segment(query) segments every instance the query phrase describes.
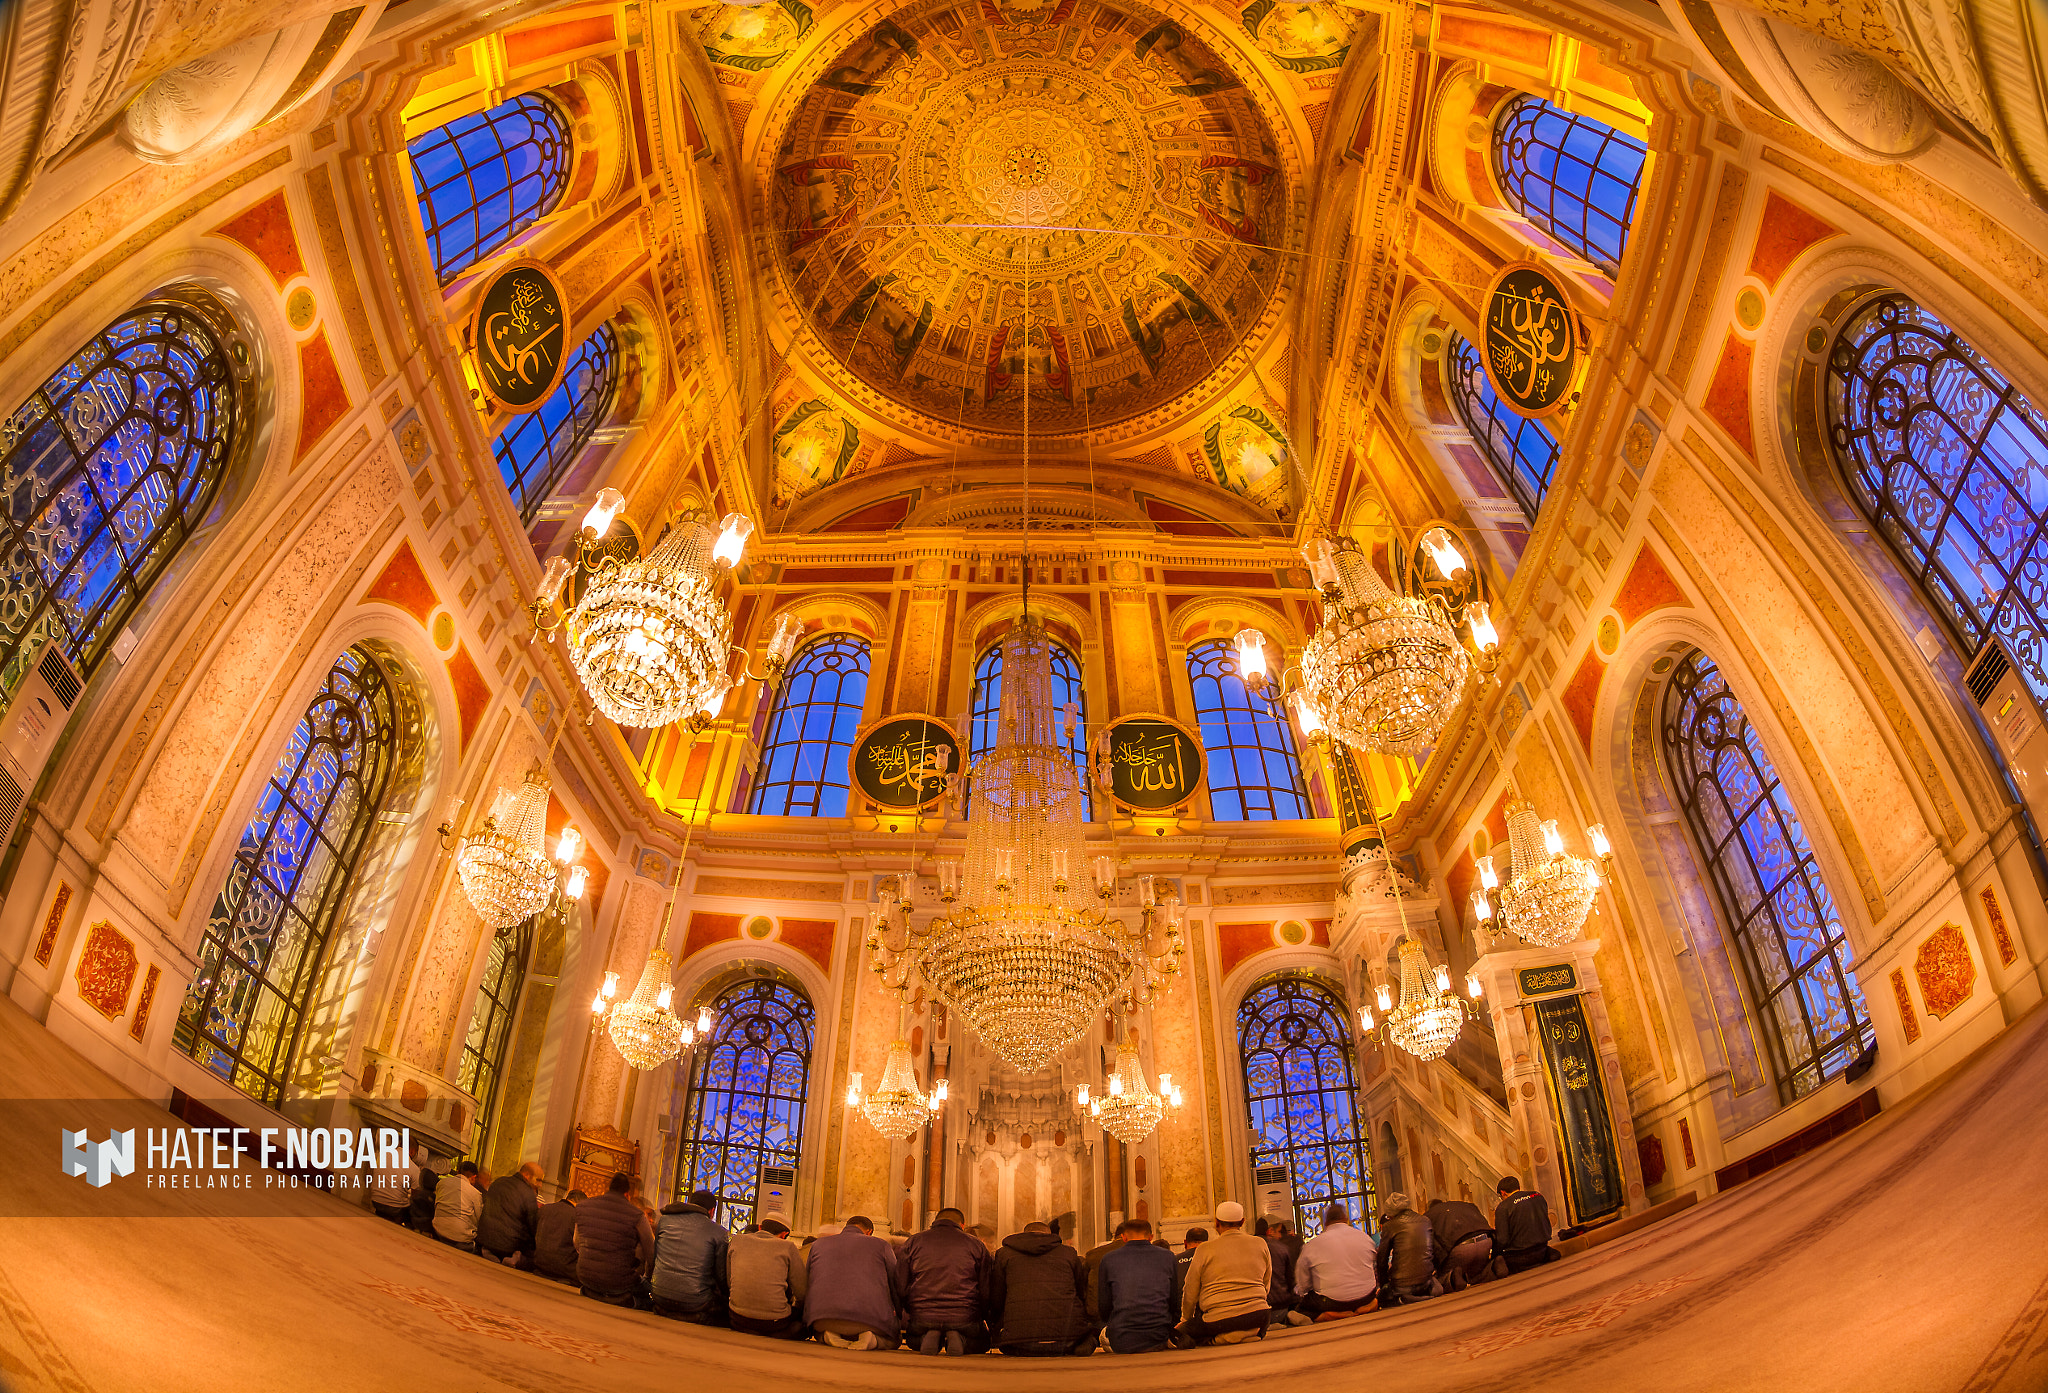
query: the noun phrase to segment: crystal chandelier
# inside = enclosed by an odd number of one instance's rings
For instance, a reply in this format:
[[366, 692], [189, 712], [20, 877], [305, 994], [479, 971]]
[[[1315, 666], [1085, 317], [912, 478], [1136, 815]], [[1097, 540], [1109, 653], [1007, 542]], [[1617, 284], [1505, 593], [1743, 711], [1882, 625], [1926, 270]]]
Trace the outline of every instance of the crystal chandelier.
[[[1533, 805], [1518, 797], [1510, 800], [1507, 811], [1511, 870], [1508, 884], [1501, 886], [1492, 855], [1478, 862], [1482, 887], [1473, 892], [1472, 907], [1482, 925], [1493, 917], [1494, 906], [1488, 903], [1488, 891], [1495, 893], [1501, 927], [1526, 941], [1546, 947], [1559, 947], [1579, 937], [1602, 879], [1597, 862], [1566, 853], [1555, 821], [1539, 821]], [[1594, 823], [1586, 832], [1598, 863], [1608, 862], [1612, 854], [1603, 826]]]
[[[992, 747], [972, 765], [973, 814], [967, 831], [964, 876], [953, 910], [913, 928], [906, 903], [896, 924], [885, 914], [870, 942], [877, 972], [913, 972], [971, 1024], [982, 1040], [1005, 1061], [1025, 1072], [1037, 1072], [1083, 1034], [1113, 1000], [1128, 1010], [1145, 1004], [1179, 968], [1183, 947], [1177, 913], [1148, 913], [1135, 929], [1094, 903], [1078, 873], [1084, 850], [1079, 783], [1075, 764], [1056, 733], [1048, 636], [1028, 613], [1004, 639], [1004, 678]], [[1117, 889], [1114, 862], [1102, 855], [1094, 863], [1095, 896], [1106, 902]]]
[[[1411, 937], [1404, 937], [1398, 947], [1401, 968], [1399, 1001], [1397, 1005], [1387, 984], [1377, 986], [1377, 998], [1390, 1041], [1426, 1062], [1440, 1057], [1459, 1036], [1468, 1007], [1450, 991], [1450, 971], [1444, 964], [1430, 966], [1423, 946]], [[1467, 990], [1475, 999], [1481, 993], [1476, 976], [1467, 976]], [[1361, 1008], [1362, 1025], [1371, 1030], [1371, 1011]], [[1431, 981], [1425, 985], [1426, 973]]]
[[851, 1072], [846, 1100], [849, 1107], [858, 1110], [876, 1130], [893, 1141], [905, 1139], [923, 1125], [929, 1115], [938, 1111], [947, 1099], [947, 1081], [938, 1079], [929, 1097], [918, 1085], [908, 1041], [899, 1037], [891, 1046], [879, 1086], [871, 1093], [862, 1095], [862, 1075], [859, 1071]]
[[708, 1037], [713, 1023], [708, 1008], [701, 1009], [695, 1023], [685, 1022], [671, 1010], [673, 986], [669, 979], [671, 959], [666, 951], [658, 947], [651, 951], [632, 996], [623, 1001], [617, 1001], [618, 973], [609, 971], [592, 1005], [593, 1024], [602, 1022], [615, 1048], [633, 1069], [649, 1071], [675, 1058], [700, 1035]]
[[1089, 1085], [1083, 1084], [1076, 1091], [1076, 1101], [1112, 1135], [1129, 1146], [1150, 1135], [1170, 1109], [1178, 1109], [1182, 1103], [1181, 1091], [1167, 1072], [1160, 1075], [1158, 1093], [1152, 1092], [1144, 1075], [1134, 1038], [1119, 1044], [1115, 1066], [1106, 1082], [1104, 1095], [1091, 1098]]
[[[501, 790], [483, 824], [463, 842], [456, 858], [458, 874], [466, 895], [482, 922], [494, 930], [506, 929], [547, 910], [553, 901], [557, 883], [555, 867], [544, 850], [545, 828], [551, 784], [537, 766], [517, 789]], [[563, 860], [574, 859], [573, 827], [565, 832]], [[573, 887], [580, 892], [582, 876], [572, 872]]]
[[1321, 624], [1302, 650], [1299, 675], [1311, 710], [1305, 717], [1296, 703], [1296, 718], [1314, 722], [1347, 745], [1362, 751], [1411, 756], [1432, 748], [1462, 697], [1471, 663], [1442, 603], [1433, 598], [1413, 598], [1392, 592], [1365, 555], [1349, 544], [1333, 547], [1327, 539], [1317, 539], [1307, 555], [1324, 603]]

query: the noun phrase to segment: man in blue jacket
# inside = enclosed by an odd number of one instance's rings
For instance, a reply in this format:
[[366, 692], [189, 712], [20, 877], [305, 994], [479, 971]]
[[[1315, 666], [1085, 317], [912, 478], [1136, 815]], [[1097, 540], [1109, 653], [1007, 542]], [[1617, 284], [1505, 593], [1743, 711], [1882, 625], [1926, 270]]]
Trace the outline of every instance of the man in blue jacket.
[[1130, 1219], [1120, 1225], [1116, 1235], [1122, 1242], [1102, 1259], [1098, 1274], [1099, 1306], [1108, 1345], [1113, 1353], [1144, 1353], [1169, 1348], [1181, 1299], [1180, 1268], [1173, 1254], [1152, 1244], [1152, 1227], [1147, 1219]]

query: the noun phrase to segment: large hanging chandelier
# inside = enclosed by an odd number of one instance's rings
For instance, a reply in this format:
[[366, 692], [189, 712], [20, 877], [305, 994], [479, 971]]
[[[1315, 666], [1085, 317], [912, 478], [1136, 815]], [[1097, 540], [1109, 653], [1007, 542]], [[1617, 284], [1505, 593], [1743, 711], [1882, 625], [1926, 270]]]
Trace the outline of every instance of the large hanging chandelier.
[[1170, 1110], [1182, 1106], [1182, 1092], [1168, 1073], [1161, 1073], [1157, 1094], [1148, 1086], [1139, 1057], [1135, 1039], [1119, 1043], [1115, 1066], [1107, 1079], [1103, 1095], [1093, 1097], [1087, 1084], [1078, 1087], [1075, 1100], [1108, 1132], [1129, 1146], [1149, 1136]]
[[909, 1137], [947, 1100], [947, 1083], [943, 1079], [936, 1082], [929, 1096], [918, 1085], [908, 1040], [899, 1038], [891, 1045], [880, 1083], [871, 1093], [862, 1094], [862, 1073], [851, 1072], [846, 1100], [849, 1107], [858, 1110], [876, 1130], [893, 1141]]
[[[457, 854], [457, 872], [466, 895], [482, 922], [494, 930], [506, 929], [550, 908], [557, 887], [556, 869], [545, 851], [545, 828], [551, 785], [539, 767], [530, 771], [518, 788], [501, 790], [482, 825], [464, 840]], [[564, 849], [564, 860], [573, 859], [574, 849]], [[580, 891], [581, 877], [572, 873], [576, 888]]]
[[[1113, 1000], [1136, 1010], [1178, 970], [1183, 949], [1178, 914], [1147, 913], [1135, 929], [1094, 903], [1080, 872], [1085, 848], [1076, 765], [1056, 734], [1048, 636], [1028, 613], [1004, 639], [1004, 677], [991, 748], [972, 764], [973, 814], [967, 832], [963, 880], [953, 910], [913, 928], [905, 903], [900, 923], [880, 923], [870, 941], [878, 971], [915, 972], [937, 996], [961, 1014], [995, 1053], [1023, 1072], [1037, 1072], [1087, 1030]], [[1094, 897], [1106, 902], [1116, 891], [1115, 864], [1104, 855], [1094, 860]]]
[[[1578, 938], [1602, 881], [1597, 861], [1566, 853], [1555, 820], [1540, 821], [1532, 804], [1518, 797], [1511, 799], [1506, 812], [1511, 855], [1509, 883], [1501, 886], [1492, 855], [1478, 861], [1481, 887], [1473, 892], [1472, 907], [1481, 924], [1492, 918], [1495, 907], [1488, 902], [1488, 891], [1495, 895], [1501, 927], [1526, 941], [1546, 947], [1559, 947]], [[1598, 862], [1610, 860], [1611, 849], [1602, 826], [1597, 823], [1587, 828], [1587, 836]]]
[[1304, 715], [1297, 703], [1297, 718], [1318, 723], [1337, 739], [1358, 750], [1401, 756], [1417, 755], [1434, 746], [1462, 697], [1471, 664], [1444, 605], [1434, 597], [1415, 598], [1392, 591], [1365, 555], [1349, 543], [1333, 547], [1328, 539], [1317, 539], [1306, 555], [1322, 595], [1322, 621], [1301, 652], [1301, 687], [1313, 709]]
[[[1450, 971], [1443, 963], [1430, 967], [1424, 947], [1412, 937], [1404, 937], [1398, 947], [1400, 966], [1400, 997], [1397, 1004], [1388, 985], [1377, 986], [1377, 997], [1388, 1037], [1393, 1043], [1427, 1062], [1441, 1056], [1458, 1038], [1468, 1007], [1450, 991]], [[1475, 999], [1480, 993], [1476, 977], [1467, 976], [1468, 991]], [[1371, 1012], [1361, 1009], [1362, 1024], [1371, 1029]]]
[[649, 1071], [675, 1058], [701, 1034], [708, 1037], [713, 1023], [708, 1008], [701, 1009], [695, 1023], [684, 1021], [671, 1010], [673, 986], [670, 980], [671, 956], [659, 946], [651, 952], [631, 997], [617, 1001], [618, 973], [609, 971], [592, 1005], [593, 1024], [602, 1023], [614, 1047], [633, 1069]]

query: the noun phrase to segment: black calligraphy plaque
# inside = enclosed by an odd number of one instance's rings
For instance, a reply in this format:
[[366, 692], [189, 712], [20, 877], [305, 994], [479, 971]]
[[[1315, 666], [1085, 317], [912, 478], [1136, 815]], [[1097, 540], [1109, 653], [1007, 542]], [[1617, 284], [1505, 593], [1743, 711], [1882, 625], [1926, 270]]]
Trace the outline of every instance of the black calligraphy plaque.
[[1622, 1209], [1625, 1200], [1613, 1129], [1606, 1099], [1599, 1056], [1578, 994], [1538, 1000], [1533, 1006], [1561, 1140], [1562, 1157], [1573, 1221], [1582, 1224]]
[[566, 301], [552, 271], [537, 261], [518, 261], [492, 276], [480, 297], [471, 336], [474, 363], [480, 384], [491, 400], [508, 411], [523, 413], [539, 408], [558, 384], [568, 362]]
[[1103, 751], [1108, 763], [1108, 787], [1115, 800], [1134, 811], [1165, 812], [1184, 803], [1203, 776], [1203, 757], [1200, 742], [1174, 722], [1156, 716], [1132, 716], [1113, 723], [1105, 733]]
[[1508, 264], [1496, 275], [1485, 297], [1484, 368], [1500, 400], [1523, 417], [1544, 417], [1565, 405], [1572, 389], [1581, 345], [1578, 322], [1561, 287], [1544, 269], [1530, 262]]
[[930, 716], [907, 715], [884, 718], [857, 739], [850, 754], [849, 777], [862, 795], [884, 810], [909, 812], [926, 807], [946, 794], [948, 775], [961, 772], [963, 762], [958, 739], [944, 723]]
[[1521, 969], [1517, 974], [1520, 991], [1525, 998], [1577, 990], [1576, 970], [1570, 962], [1541, 967]]

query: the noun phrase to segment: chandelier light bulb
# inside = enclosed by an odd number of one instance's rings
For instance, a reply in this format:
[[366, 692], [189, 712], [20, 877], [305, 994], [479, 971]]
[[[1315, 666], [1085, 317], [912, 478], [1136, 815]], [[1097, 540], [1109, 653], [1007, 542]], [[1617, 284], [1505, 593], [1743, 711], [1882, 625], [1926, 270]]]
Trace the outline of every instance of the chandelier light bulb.
[[1067, 882], [1068, 864], [1068, 851], [1061, 849], [1056, 849], [1050, 854], [1051, 868], [1056, 890], [1064, 891]]
[[696, 713], [707, 722], [715, 721], [721, 713], [727, 696], [731, 689], [729, 685], [715, 685], [706, 691]]
[[1256, 691], [1264, 686], [1267, 676], [1265, 645], [1265, 635], [1256, 628], [1248, 626], [1237, 631], [1234, 641], [1240, 676], [1246, 685]]
[[711, 1032], [713, 1024], [713, 1016], [708, 1007], [701, 1007], [697, 1016], [696, 1025], [697, 1032], [701, 1035], [708, 1037]]
[[601, 990], [594, 994], [591, 1009], [593, 1015], [602, 1015], [608, 1004], [608, 999]]
[[548, 560], [537, 591], [537, 598], [547, 605], [556, 604], [574, 568], [567, 556], [559, 555]]
[[1491, 904], [1483, 890], [1473, 890], [1470, 902], [1474, 915], [1478, 922], [1485, 923], [1491, 920], [1493, 916], [1493, 910]]
[[1086, 1107], [1090, 1106], [1090, 1087], [1087, 1083], [1083, 1083], [1077, 1087], [1076, 1098], [1077, 1106]]
[[933, 1097], [935, 1104], [942, 1104], [949, 1100], [949, 1080], [942, 1078], [935, 1082]]
[[728, 567], [736, 567], [742, 558], [747, 541], [754, 530], [754, 523], [747, 515], [734, 511], [724, 517], [713, 552], [713, 561]]
[[681, 1028], [680, 1041], [682, 1049], [688, 1049], [694, 1042], [696, 1032], [689, 1021], [684, 1021]]
[[858, 1071], [852, 1071], [849, 1076], [849, 1082], [846, 1095], [846, 1102], [849, 1107], [855, 1108], [859, 1107], [862, 1099], [862, 1074]]
[[619, 974], [614, 971], [607, 971], [601, 991], [603, 996], [608, 1000], [612, 1000], [616, 998], [618, 988]]
[[580, 900], [585, 890], [587, 881], [587, 869], [579, 864], [570, 867], [563, 889], [563, 894], [568, 900], [575, 901]]
[[1466, 569], [1465, 558], [1456, 546], [1436, 531], [1423, 539], [1423, 544], [1440, 574], [1447, 579]]
[[957, 896], [959, 887], [960, 867], [957, 861], [946, 860], [937, 863], [937, 875], [941, 900], [950, 904]]
[[1177, 1109], [1183, 1106], [1184, 1099], [1182, 1091], [1180, 1087], [1176, 1085], [1172, 1091], [1171, 1102], [1173, 1107]]
[[1089, 1105], [1089, 1109], [1091, 1118], [1099, 1119], [1101, 1112], [1101, 1104], [1099, 1099], [1092, 1101]]
[[1482, 887], [1488, 891], [1494, 890], [1499, 884], [1498, 875], [1492, 855], [1479, 859], [1477, 865]]
[[1467, 621], [1474, 644], [1483, 653], [1498, 649], [1499, 637], [1486, 604], [1480, 601], [1472, 601], [1466, 607]]
[[1171, 1072], [1162, 1072], [1159, 1077], [1159, 1093], [1163, 1096], [1170, 1094], [1173, 1090]]
[[1613, 853], [1603, 824], [1596, 823], [1588, 826], [1587, 831], [1588, 842], [1596, 858], [1605, 859]]
[[1094, 872], [1098, 890], [1105, 896], [1114, 894], [1117, 882], [1115, 864], [1112, 858], [1106, 855], [1099, 855], [1094, 858]]
[[1124, 1082], [1120, 1074], [1112, 1074], [1108, 1082], [1108, 1092], [1110, 1097], [1120, 1097], [1124, 1090]]
[[1434, 966], [1433, 973], [1434, 983], [1437, 993], [1448, 993], [1451, 988], [1450, 970], [1446, 964], [1439, 963]]
[[656, 1001], [657, 1008], [663, 1010], [669, 1009], [672, 1000], [673, 990], [672, 984], [664, 983], [658, 990]]
[[1364, 1033], [1370, 1033], [1375, 1027], [1375, 1018], [1372, 1009], [1363, 1005], [1359, 1008], [1360, 1030]]
[[555, 860], [566, 863], [575, 861], [582, 845], [582, 836], [574, 824], [566, 825], [557, 840]]
[[1138, 883], [1140, 902], [1143, 907], [1148, 909], [1154, 907], [1156, 903], [1155, 892], [1155, 877], [1148, 873], [1138, 876]]
[[1468, 973], [1465, 982], [1467, 993], [1470, 998], [1476, 1001], [1483, 998], [1484, 991], [1482, 982], [1476, 973]]
[[622, 492], [615, 488], [607, 488], [601, 491], [583, 519], [582, 530], [594, 539], [601, 539], [608, 533], [618, 513], [624, 508], [626, 500]]
[[1305, 689], [1298, 688], [1288, 695], [1287, 702], [1291, 713], [1304, 740], [1312, 742], [1327, 736], [1327, 726], [1314, 700]]
[[1375, 991], [1376, 1002], [1380, 1013], [1384, 1014], [1392, 1010], [1394, 1004], [1391, 988], [1387, 983], [1376, 984]]
[[1563, 854], [1564, 846], [1555, 820], [1548, 820], [1541, 823], [1541, 831], [1545, 853], [1553, 857]]
[[1318, 537], [1301, 553], [1310, 568], [1314, 582], [1318, 589], [1327, 590], [1338, 586], [1338, 574], [1331, 546], [1327, 538]]

